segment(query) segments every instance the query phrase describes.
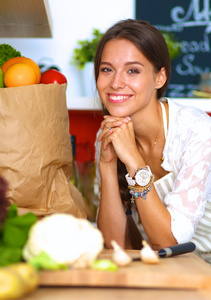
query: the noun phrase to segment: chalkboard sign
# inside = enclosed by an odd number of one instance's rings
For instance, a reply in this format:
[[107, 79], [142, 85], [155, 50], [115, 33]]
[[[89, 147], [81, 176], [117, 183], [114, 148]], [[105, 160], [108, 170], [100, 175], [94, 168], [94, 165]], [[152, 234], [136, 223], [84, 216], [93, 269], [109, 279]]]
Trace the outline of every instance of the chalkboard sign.
[[170, 83], [167, 90], [166, 96], [173, 97], [189, 97], [193, 96], [192, 91], [197, 90], [200, 77], [200, 74], [204, 73], [211, 72], [211, 44], [211, 0], [164, 0], [160, 1], [156, 0], [136, 0], [136, 19], [147, 21], [162, 32], [167, 32], [173, 34], [175, 38], [180, 42], [182, 42], [181, 55], [173, 60], [172, 61], [172, 73]]

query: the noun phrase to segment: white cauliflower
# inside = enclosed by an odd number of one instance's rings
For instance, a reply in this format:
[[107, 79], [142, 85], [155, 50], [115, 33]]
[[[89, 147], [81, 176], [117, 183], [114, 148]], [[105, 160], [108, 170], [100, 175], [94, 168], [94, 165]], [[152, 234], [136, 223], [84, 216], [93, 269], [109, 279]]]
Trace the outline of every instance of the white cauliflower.
[[29, 233], [29, 237], [23, 249], [23, 257], [27, 262], [42, 252], [45, 252], [58, 263], [63, 263], [75, 268], [82, 268], [89, 267], [103, 249], [104, 245], [104, 240], [101, 232], [96, 228], [86, 219], [80, 219], [68, 214], [61, 213], [57, 213], [52, 215], [44, 217], [44, 218], [36, 222], [31, 228]]

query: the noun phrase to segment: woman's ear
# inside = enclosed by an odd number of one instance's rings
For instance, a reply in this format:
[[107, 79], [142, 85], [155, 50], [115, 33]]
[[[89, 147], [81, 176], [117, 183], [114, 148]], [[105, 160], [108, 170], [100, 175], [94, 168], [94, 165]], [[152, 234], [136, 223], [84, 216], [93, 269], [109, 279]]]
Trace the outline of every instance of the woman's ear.
[[162, 88], [166, 81], [167, 80], [166, 71], [164, 67], [163, 66], [157, 75], [156, 82], [156, 88], [158, 89]]

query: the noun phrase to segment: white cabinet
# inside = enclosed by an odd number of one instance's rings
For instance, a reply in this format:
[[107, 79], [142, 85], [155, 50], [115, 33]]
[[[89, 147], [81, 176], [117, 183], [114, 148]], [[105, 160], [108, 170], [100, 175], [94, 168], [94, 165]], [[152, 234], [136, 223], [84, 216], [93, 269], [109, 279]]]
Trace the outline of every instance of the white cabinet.
[[52, 37], [51, 30], [51, 21], [49, 9], [48, 0], [0, 0], [0, 37], [3, 38], [47, 38]]

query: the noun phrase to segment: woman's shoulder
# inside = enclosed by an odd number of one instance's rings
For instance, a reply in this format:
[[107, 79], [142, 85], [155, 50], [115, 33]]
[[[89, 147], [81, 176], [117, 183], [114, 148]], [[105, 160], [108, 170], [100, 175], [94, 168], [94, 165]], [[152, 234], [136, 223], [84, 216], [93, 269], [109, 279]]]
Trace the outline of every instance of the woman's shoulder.
[[211, 140], [211, 117], [205, 112], [201, 110], [191, 106], [186, 106], [178, 103], [171, 99], [167, 99], [169, 107], [169, 124], [168, 131], [167, 144], [177, 144], [185, 146], [194, 144], [199, 142], [203, 143]]
[[208, 126], [211, 126], [211, 117], [204, 111], [203, 111], [200, 109], [190, 105], [186, 105], [179, 103], [178, 103], [174, 100], [166, 98], [165, 98], [168, 103], [169, 107], [169, 116], [170, 118], [174, 118], [179, 121], [189, 125], [190, 127], [190, 124], [195, 124], [195, 122], [203, 122], [207, 123]]

